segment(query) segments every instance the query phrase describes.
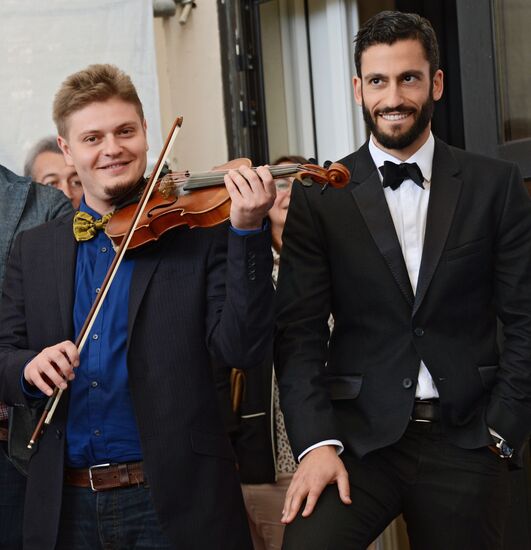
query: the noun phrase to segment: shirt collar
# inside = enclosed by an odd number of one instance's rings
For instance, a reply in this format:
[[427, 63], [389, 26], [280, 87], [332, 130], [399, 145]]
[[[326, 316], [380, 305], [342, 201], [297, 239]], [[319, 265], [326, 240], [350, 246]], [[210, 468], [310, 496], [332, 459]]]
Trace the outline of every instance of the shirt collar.
[[98, 219], [102, 217], [102, 215], [87, 205], [85, 201], [84, 194], [83, 196], [79, 207], [79, 211], [85, 212], [91, 215], [94, 219]]
[[[416, 162], [421, 170], [426, 182], [431, 183], [433, 158], [435, 145], [435, 141], [432, 133], [430, 132], [429, 136], [425, 143], [410, 157], [404, 161], [399, 159], [380, 149], [374, 144], [372, 134], [369, 140], [369, 152], [377, 168], [383, 165], [385, 161], [390, 161], [399, 164], [403, 162], [414, 163]], [[378, 169], [377, 171], [381, 181], [383, 180], [383, 177]]]

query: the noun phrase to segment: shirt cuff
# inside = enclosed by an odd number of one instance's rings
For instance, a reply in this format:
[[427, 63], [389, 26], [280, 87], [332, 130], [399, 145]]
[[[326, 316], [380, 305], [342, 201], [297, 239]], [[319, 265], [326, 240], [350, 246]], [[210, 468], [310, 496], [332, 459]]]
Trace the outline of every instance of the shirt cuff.
[[260, 233], [268, 229], [269, 229], [269, 221], [266, 217], [263, 222], [261, 228], [251, 230], [241, 229], [235, 228], [234, 226], [230, 225], [230, 229], [235, 233], [238, 235], [243, 236], [251, 235]]
[[311, 446], [301, 453], [298, 457], [298, 462], [300, 462], [304, 456], [313, 450], [319, 447], [327, 445], [331, 445], [336, 447], [337, 454], [340, 455], [344, 450], [344, 446], [339, 440], [331, 439], [329, 440], [325, 440], [315, 444]]
[[493, 436], [496, 438], [500, 439], [504, 441], [506, 441], [500, 434], [493, 429], [489, 427], [488, 426], [489, 433], [490, 431], [491, 436]]

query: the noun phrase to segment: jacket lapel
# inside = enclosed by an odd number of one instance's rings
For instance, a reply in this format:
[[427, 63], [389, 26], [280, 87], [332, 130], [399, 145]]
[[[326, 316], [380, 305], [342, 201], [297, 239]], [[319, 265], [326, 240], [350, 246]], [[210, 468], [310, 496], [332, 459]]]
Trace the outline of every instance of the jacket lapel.
[[146, 250], [142, 249], [134, 255], [135, 263], [131, 284], [129, 296], [128, 313], [128, 324], [127, 347], [128, 349], [135, 320], [142, 300], [148, 286], [150, 280], [161, 258], [161, 241], [146, 246]]
[[462, 180], [455, 176], [459, 171], [459, 165], [446, 144], [437, 139], [434, 154], [431, 186], [423, 251], [414, 304], [413, 315], [416, 313], [425, 296], [439, 261], [447, 239], [462, 186]]
[[380, 179], [366, 143], [358, 152], [355, 158], [356, 163], [352, 170], [351, 181], [355, 186], [352, 193], [364, 220], [380, 252], [384, 258], [396, 282], [408, 304], [413, 305], [414, 297], [402, 252], [383, 190]]
[[62, 323], [65, 334], [73, 335], [74, 331], [73, 322], [74, 291], [75, 277], [75, 269], [77, 245], [72, 232], [72, 216], [63, 219], [55, 234], [54, 243], [54, 252], [56, 271], [55, 278]]

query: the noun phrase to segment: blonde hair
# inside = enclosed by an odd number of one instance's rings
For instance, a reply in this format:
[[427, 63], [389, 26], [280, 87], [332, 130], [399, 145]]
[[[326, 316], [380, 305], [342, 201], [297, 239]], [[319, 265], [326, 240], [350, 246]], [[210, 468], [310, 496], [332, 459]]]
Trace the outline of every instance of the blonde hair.
[[103, 102], [113, 98], [117, 98], [134, 105], [142, 121], [144, 120], [143, 108], [133, 83], [128, 75], [117, 67], [110, 64], [93, 64], [82, 70], [68, 76], [59, 89], [55, 96], [53, 104], [53, 118], [59, 135], [65, 137], [67, 132], [67, 119], [72, 114], [95, 102]]

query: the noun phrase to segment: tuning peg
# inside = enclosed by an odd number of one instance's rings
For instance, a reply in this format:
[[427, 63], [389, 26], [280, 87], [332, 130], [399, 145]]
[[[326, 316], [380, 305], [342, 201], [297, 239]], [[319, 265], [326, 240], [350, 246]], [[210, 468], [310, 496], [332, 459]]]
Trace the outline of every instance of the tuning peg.
[[332, 163], [332, 161], [328, 160], [327, 160], [323, 163], [323, 167], [326, 169], [328, 169]]

